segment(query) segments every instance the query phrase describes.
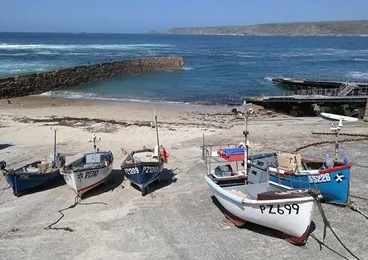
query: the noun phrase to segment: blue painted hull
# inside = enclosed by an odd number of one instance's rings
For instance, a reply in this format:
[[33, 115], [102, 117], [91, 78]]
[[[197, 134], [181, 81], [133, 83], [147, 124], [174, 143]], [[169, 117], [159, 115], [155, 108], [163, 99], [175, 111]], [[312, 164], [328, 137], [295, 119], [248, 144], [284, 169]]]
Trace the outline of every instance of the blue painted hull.
[[327, 201], [332, 203], [345, 205], [348, 201], [349, 197], [350, 179], [350, 168], [338, 169], [341, 167], [336, 167], [336, 171], [334, 168], [319, 174], [303, 175], [289, 175], [279, 174], [281, 175], [270, 174], [269, 180], [274, 182], [283, 184], [283, 185], [295, 188], [316, 188], [320, 191], [324, 201]]
[[28, 192], [36, 188], [45, 188], [49, 184], [53, 184], [58, 183], [63, 180], [63, 177], [59, 174], [59, 170], [57, 170], [52, 172], [43, 174], [29, 174], [24, 172], [18, 173], [16, 172], [8, 174], [5, 176], [8, 183], [12, 188], [15, 195], [19, 196], [20, 195]]
[[127, 165], [122, 165], [121, 167], [124, 172], [125, 176], [134, 184], [139, 187], [142, 191], [150, 184], [158, 179], [163, 169], [163, 163], [146, 163], [142, 162], [142, 163], [131, 164]]

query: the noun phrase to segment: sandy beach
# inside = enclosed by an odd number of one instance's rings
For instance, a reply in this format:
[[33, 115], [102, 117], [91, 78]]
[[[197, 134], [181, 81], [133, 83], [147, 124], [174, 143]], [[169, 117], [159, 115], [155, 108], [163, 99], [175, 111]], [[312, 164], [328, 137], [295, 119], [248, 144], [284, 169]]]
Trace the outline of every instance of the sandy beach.
[[[316, 206], [313, 215], [315, 229], [304, 247], [297, 247], [277, 237], [269, 230], [250, 223], [246, 228], [238, 228], [228, 221], [213, 202], [211, 193], [204, 179], [205, 167], [201, 157], [201, 149], [203, 134], [207, 143], [215, 144], [230, 143], [237, 144], [243, 140], [244, 119], [230, 113], [233, 107], [141, 102], [66, 99], [43, 96], [31, 96], [12, 99], [12, 105], [0, 99], [0, 160], [6, 161], [9, 168], [15, 168], [33, 161], [49, 157], [53, 148], [53, 133], [50, 128], [57, 127], [57, 151], [66, 156], [67, 162], [93, 150], [93, 144], [88, 141], [94, 131], [102, 140], [97, 145], [102, 150], [111, 150], [115, 157], [114, 170], [108, 182], [87, 193], [81, 204], [64, 212], [64, 218], [53, 227], [62, 228], [69, 227], [69, 231], [43, 229], [62, 216], [57, 211], [74, 204], [74, 193], [66, 184], [53, 188], [18, 197], [14, 196], [3, 177], [0, 181], [0, 259], [234, 259], [353, 259], [329, 230], [322, 251], [318, 241], [323, 239], [323, 222]], [[334, 138], [326, 135], [314, 135], [311, 131], [330, 132], [331, 122], [318, 117], [296, 118], [255, 107], [255, 113], [250, 117], [249, 128], [252, 153], [271, 151], [292, 151], [298, 147], [314, 142]], [[158, 117], [160, 142], [170, 154], [169, 162], [166, 166], [175, 176], [168, 174], [150, 188], [151, 194], [143, 196], [123, 178], [120, 165], [125, 156], [120, 148], [128, 151], [146, 146], [155, 146], [156, 133], [152, 126], [154, 109]], [[361, 259], [368, 259], [367, 247], [368, 221], [365, 217], [349, 208], [323, 204], [326, 215], [332, 226], [345, 245]], [[353, 167], [349, 193], [363, 212], [368, 212], [368, 186], [367, 171], [368, 141], [340, 143], [340, 156], [348, 155]], [[326, 152], [333, 153], [334, 147], [331, 143], [301, 150], [300, 154], [323, 159]], [[368, 134], [366, 122], [344, 123], [342, 133]]]

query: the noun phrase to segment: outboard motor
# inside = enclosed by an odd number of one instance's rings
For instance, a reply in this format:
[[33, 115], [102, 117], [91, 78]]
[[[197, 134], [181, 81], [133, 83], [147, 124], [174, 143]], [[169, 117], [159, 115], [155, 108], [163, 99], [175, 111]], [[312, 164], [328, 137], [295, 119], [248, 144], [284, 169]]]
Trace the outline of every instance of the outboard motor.
[[59, 168], [63, 168], [65, 166], [66, 160], [65, 156], [61, 156], [58, 158], [59, 164]]
[[6, 162], [4, 161], [0, 161], [0, 170], [5, 170], [6, 166]]
[[6, 168], [6, 162], [4, 161], [0, 161], [0, 170], [3, 171], [8, 171], [4, 168]]

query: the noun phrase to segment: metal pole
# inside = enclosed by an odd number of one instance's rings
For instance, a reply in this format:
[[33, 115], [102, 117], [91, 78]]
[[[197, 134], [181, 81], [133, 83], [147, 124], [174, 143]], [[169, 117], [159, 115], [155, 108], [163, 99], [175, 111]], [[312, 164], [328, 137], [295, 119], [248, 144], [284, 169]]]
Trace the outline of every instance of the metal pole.
[[156, 137], [157, 139], [158, 153], [159, 158], [161, 159], [160, 154], [160, 150], [159, 152], [160, 147], [159, 140], [158, 128], [157, 117], [156, 113], [154, 112], [155, 123]]
[[54, 129], [54, 164], [56, 164], [56, 129]]
[[247, 143], [248, 137], [247, 139], [248, 134], [247, 125], [247, 118], [248, 114], [246, 108], [246, 101], [244, 101], [244, 115], [245, 131], [243, 132], [245, 140], [244, 151], [244, 173], [247, 174], [247, 170], [248, 154], [248, 147]]

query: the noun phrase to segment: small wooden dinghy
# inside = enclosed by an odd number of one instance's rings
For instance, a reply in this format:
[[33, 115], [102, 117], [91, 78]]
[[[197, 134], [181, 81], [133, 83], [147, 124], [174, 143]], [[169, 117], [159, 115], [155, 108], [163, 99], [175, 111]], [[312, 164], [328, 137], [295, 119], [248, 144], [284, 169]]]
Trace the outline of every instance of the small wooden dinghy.
[[5, 161], [0, 161], [0, 169], [5, 177], [8, 183], [12, 187], [14, 196], [20, 196], [25, 194], [37, 188], [47, 188], [55, 185], [50, 184], [60, 184], [63, 182], [59, 172], [58, 164], [60, 155], [56, 151], [56, 129], [52, 129], [54, 130], [54, 152], [51, 160], [47, 160], [43, 161], [39, 160], [23, 166], [19, 168], [7, 170]]
[[147, 188], [150, 184], [159, 179], [161, 173], [164, 168], [164, 164], [168, 162], [169, 155], [166, 151], [164, 147], [159, 145], [159, 141], [157, 121], [157, 117], [155, 114], [155, 127], [156, 131], [157, 143], [155, 149], [147, 149], [147, 148], [131, 151], [121, 164], [121, 168], [126, 176], [130, 181], [133, 184], [139, 187], [141, 191], [142, 196], [146, 195], [148, 191]]
[[105, 182], [108, 177], [112, 172], [113, 164], [114, 157], [111, 151], [104, 151], [100, 152], [96, 147], [96, 135], [93, 138], [95, 152], [86, 154], [80, 158], [65, 166], [65, 157], [61, 166], [60, 171], [69, 187], [71, 187], [76, 193], [80, 199], [84, 193]]

